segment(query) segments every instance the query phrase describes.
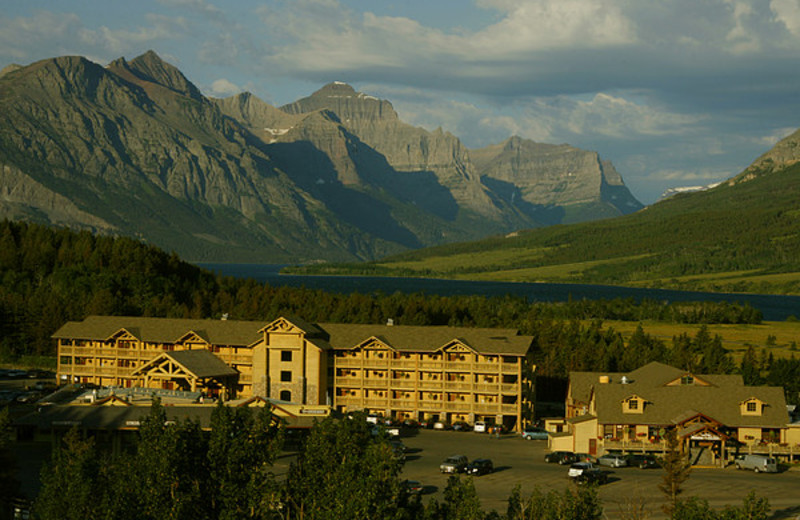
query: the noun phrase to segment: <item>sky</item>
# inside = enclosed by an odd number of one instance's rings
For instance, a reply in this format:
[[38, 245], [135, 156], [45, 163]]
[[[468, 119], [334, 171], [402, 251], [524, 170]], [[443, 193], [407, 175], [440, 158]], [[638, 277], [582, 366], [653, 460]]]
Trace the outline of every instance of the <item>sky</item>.
[[471, 149], [498, 143], [513, 135], [545, 143], [563, 143], [598, 152], [603, 159], [612, 161], [635, 197], [649, 205], [668, 188], [707, 185], [734, 176], [800, 124], [800, 0], [278, 0], [260, 1], [234, 0], [26, 0], [4, 0], [0, 15], [0, 67], [64, 55], [80, 55], [104, 65], [121, 56], [129, 60], [151, 49], [181, 70], [208, 97], [226, 97], [246, 90], [276, 107], [305, 97], [332, 81], [344, 81], [364, 93], [391, 101], [402, 121], [431, 130], [439, 127], [457, 136]]

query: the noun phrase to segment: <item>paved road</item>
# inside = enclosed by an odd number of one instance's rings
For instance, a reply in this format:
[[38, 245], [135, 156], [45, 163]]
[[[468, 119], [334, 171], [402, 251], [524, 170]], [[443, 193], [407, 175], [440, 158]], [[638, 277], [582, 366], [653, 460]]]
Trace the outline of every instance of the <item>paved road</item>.
[[[449, 475], [440, 474], [438, 467], [441, 461], [449, 455], [462, 454], [471, 459], [486, 457], [493, 459], [496, 473], [473, 478], [473, 482], [486, 510], [505, 512], [509, 495], [514, 486], [520, 485], [524, 495], [539, 487], [542, 491], [561, 490], [572, 485], [566, 475], [568, 467], [545, 463], [546, 441], [527, 441], [516, 435], [506, 435], [498, 439], [486, 434], [463, 432], [420, 430], [409, 434], [404, 431], [403, 442], [408, 447], [407, 462], [403, 471], [404, 477], [422, 482], [426, 487], [424, 501], [435, 495], [440, 501]], [[768, 498], [776, 518], [796, 518], [800, 513], [800, 472], [796, 469], [776, 474], [758, 474], [730, 469], [694, 469], [684, 487], [684, 496], [696, 496], [706, 499], [713, 507], [721, 507], [727, 504], [740, 505], [743, 497], [752, 490], [759, 496]], [[609, 483], [598, 488], [608, 518], [617, 518], [621, 508], [635, 500], [641, 500], [651, 512], [650, 518], [664, 518], [660, 508], [664, 501], [663, 494], [657, 489], [664, 471], [657, 469], [619, 468], [609, 473]]]

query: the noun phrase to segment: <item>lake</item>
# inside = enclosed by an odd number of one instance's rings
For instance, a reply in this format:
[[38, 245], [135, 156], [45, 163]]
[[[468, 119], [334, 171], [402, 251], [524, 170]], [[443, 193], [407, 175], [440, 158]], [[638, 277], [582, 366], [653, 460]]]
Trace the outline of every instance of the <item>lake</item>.
[[557, 302], [570, 300], [632, 298], [638, 301], [645, 299], [672, 302], [703, 301], [748, 303], [762, 312], [766, 321], [782, 321], [791, 316], [800, 317], [800, 296], [713, 293], [670, 290], [664, 289], [647, 289], [581, 284], [493, 282], [415, 278], [281, 275], [278, 271], [284, 266], [268, 264], [244, 264], [198, 263], [200, 267], [222, 275], [245, 279], [249, 278], [275, 286], [303, 287], [345, 294], [382, 292], [390, 295], [395, 292], [410, 293], [420, 292], [445, 296], [458, 295], [502, 296], [509, 295], [525, 297], [531, 302]]

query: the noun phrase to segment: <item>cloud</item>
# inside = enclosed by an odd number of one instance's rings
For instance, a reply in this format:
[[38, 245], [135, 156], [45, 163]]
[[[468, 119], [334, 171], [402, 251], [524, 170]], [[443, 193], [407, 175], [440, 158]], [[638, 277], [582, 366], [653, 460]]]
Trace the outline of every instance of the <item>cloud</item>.
[[228, 97], [240, 93], [244, 90], [227, 79], [221, 78], [212, 82], [209, 93], [212, 97]]
[[770, 3], [770, 8], [774, 14], [777, 21], [785, 26], [788, 31], [795, 37], [800, 37], [800, 1], [796, 0], [772, 0]]

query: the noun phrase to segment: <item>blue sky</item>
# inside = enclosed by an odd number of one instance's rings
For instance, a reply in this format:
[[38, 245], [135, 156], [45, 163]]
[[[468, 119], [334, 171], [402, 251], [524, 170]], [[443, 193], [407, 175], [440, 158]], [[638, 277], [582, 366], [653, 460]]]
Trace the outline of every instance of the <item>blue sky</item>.
[[330, 81], [346, 81], [362, 92], [390, 100], [404, 121], [431, 130], [440, 127], [458, 136], [469, 147], [481, 147], [517, 135], [541, 142], [564, 143], [596, 151], [613, 162], [636, 198], [651, 204], [666, 188], [709, 184], [737, 174], [781, 138], [800, 126], [800, 0], [662, 0], [655, 2], [636, 0], [277, 0], [271, 1], [139, 0], [135, 2], [80, 0], [7, 1], [0, 12], [0, 67], [13, 63], [24, 64], [59, 55], [82, 55], [104, 65], [120, 56], [131, 59], [151, 49], [176, 66], [208, 96], [223, 97], [245, 90], [277, 106], [308, 95]]

